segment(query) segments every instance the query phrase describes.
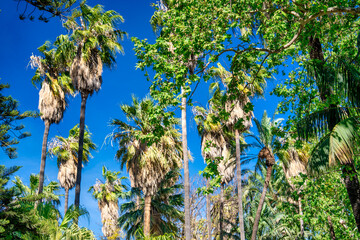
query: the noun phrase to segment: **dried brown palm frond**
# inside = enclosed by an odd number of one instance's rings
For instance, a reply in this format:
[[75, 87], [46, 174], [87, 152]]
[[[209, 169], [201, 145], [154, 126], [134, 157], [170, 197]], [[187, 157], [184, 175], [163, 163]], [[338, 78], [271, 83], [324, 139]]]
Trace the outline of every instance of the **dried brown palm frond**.
[[286, 178], [289, 182], [292, 177], [297, 177], [300, 173], [305, 174], [307, 173], [306, 169], [307, 165], [308, 155], [307, 157], [303, 154], [299, 153], [295, 148], [289, 148], [286, 152], [285, 154], [287, 158], [288, 159], [287, 164], [283, 164], [283, 167]]
[[170, 135], [164, 135], [159, 142], [155, 143], [150, 146], [137, 140], [134, 141], [131, 147], [134, 155], [134, 161], [128, 161], [127, 166], [132, 186], [141, 188], [145, 196], [146, 194], [152, 195], [156, 193], [158, 189], [158, 186], [165, 175], [172, 169], [177, 168], [181, 168], [182, 164], [182, 158], [180, 149], [177, 151], [169, 151], [169, 149], [175, 148], [178, 144], [174, 138]]
[[[120, 229], [119, 228], [117, 222], [117, 221], [119, 217], [119, 213], [118, 212], [119, 208], [117, 199], [115, 200], [109, 200], [105, 197], [104, 197], [98, 200], [98, 206], [100, 210], [101, 214], [102, 224], [103, 222], [102, 231], [105, 237], [109, 237], [113, 236], [118, 233]], [[102, 192], [103, 191], [101, 187], [103, 184], [98, 180], [96, 184], [94, 186], [94, 191], [98, 192]], [[107, 193], [108, 192], [114, 192], [114, 186], [110, 186], [112, 185], [107, 183], [105, 185]]]
[[86, 60], [81, 51], [82, 45], [80, 45], [78, 52], [71, 66], [70, 70], [70, 74], [73, 84], [76, 89], [82, 93], [91, 94], [95, 91], [99, 91], [101, 87], [102, 81], [102, 75], [103, 65], [97, 49], [93, 49], [90, 54]]
[[225, 110], [230, 114], [228, 120], [226, 121], [226, 125], [230, 128], [232, 129], [238, 121], [242, 119], [243, 129], [245, 131], [249, 129], [252, 125], [251, 120], [254, 115], [252, 111], [248, 112], [247, 113], [244, 109], [246, 105], [246, 104], [250, 102], [250, 100], [247, 96], [243, 94], [243, 96], [233, 101], [227, 101], [225, 105]]
[[219, 163], [217, 168], [221, 177], [221, 183], [227, 185], [234, 177], [236, 165], [236, 161], [235, 157], [232, 156], [229, 150], [229, 148], [226, 144], [222, 146], [222, 158]]
[[70, 157], [70, 158], [66, 160], [62, 160], [60, 163], [58, 175], [58, 179], [61, 186], [62, 187], [66, 189], [71, 189], [75, 186], [77, 170], [77, 166], [75, 162], [73, 157]]
[[214, 160], [222, 155], [222, 146], [227, 143], [226, 142], [225, 138], [221, 132], [205, 132], [202, 137], [201, 146], [202, 156], [203, 154], [204, 159], [209, 159]]
[[54, 82], [53, 86], [51, 86], [47, 80], [46, 80], [42, 82], [42, 86], [40, 91], [39, 94], [39, 103], [38, 107], [40, 111], [41, 115], [42, 116], [40, 116], [43, 121], [49, 121], [49, 123], [59, 123], [63, 116], [66, 107], [66, 103], [64, 91]]

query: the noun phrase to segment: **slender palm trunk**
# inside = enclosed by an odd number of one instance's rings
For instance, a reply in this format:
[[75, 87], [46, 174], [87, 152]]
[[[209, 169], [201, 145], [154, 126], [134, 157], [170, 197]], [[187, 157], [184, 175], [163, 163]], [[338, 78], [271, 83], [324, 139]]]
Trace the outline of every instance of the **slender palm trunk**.
[[[208, 236], [208, 240], [212, 240], [212, 233], [211, 235], [212, 230], [211, 215], [211, 209], [210, 194], [207, 194], [206, 197], [206, 210], [207, 224]], [[206, 185], [208, 189], [210, 186], [210, 179], [207, 179]]]
[[238, 195], [239, 215], [240, 238], [241, 240], [245, 240], [244, 221], [243, 213], [242, 194], [242, 181], [241, 170], [240, 151], [240, 150], [239, 130], [235, 129], [236, 154], [237, 174], [237, 179]]
[[219, 217], [220, 225], [219, 223], [220, 235], [220, 240], [223, 240], [224, 238], [224, 226], [223, 222], [224, 220], [224, 185], [222, 182], [220, 190], [220, 202]]
[[342, 166], [342, 169], [343, 177], [345, 185], [352, 208], [354, 217], [355, 217], [356, 222], [359, 233], [360, 231], [360, 186], [358, 177], [353, 162], [350, 163]]
[[299, 210], [300, 218], [300, 231], [301, 229], [300, 236], [303, 237], [304, 235], [304, 226], [303, 213], [302, 209], [301, 196], [299, 196], [298, 201]]
[[44, 178], [44, 174], [46, 162], [47, 145], [48, 135], [49, 135], [50, 123], [48, 120], [45, 120], [45, 127], [43, 136], [42, 149], [41, 159], [40, 170], [39, 181], [38, 190], [38, 194], [41, 194], [43, 191]]
[[151, 197], [150, 195], [146, 195], [145, 198], [144, 215], [144, 234], [146, 237], [150, 236], [150, 220], [151, 202]]
[[268, 186], [270, 181], [272, 170], [273, 165], [267, 165], [267, 171], [264, 185], [262, 193], [260, 199], [258, 208], [256, 214], [253, 227], [251, 240], [255, 240], [256, 238], [257, 232], [259, 225], [259, 223], [264, 202]]
[[137, 196], [136, 199], [136, 209], [139, 209], [140, 205], [140, 200], [141, 202], [140, 196]]
[[330, 235], [332, 240], [336, 240], [335, 232], [333, 226], [331, 219], [331, 218], [328, 214], [327, 218], [329, 226]]
[[80, 116], [79, 137], [79, 147], [78, 152], [77, 173], [76, 179], [75, 196], [75, 201], [74, 203], [76, 208], [79, 208], [80, 204], [81, 176], [82, 168], [83, 148], [84, 135], [85, 125], [85, 118], [86, 102], [88, 97], [88, 93], [81, 93], [81, 105]]
[[[188, 149], [187, 142], [187, 126], [186, 119], [187, 121], [186, 112], [186, 97], [183, 96], [182, 99], [181, 109], [182, 109], [181, 113], [182, 131], [182, 145], [183, 149], [184, 167], [184, 194], [185, 226], [185, 239], [187, 240], [191, 240], [191, 229], [190, 208], [190, 191], [189, 170], [188, 154], [187, 147]], [[181, 93], [184, 94], [184, 90], [182, 86], [181, 91]]]
[[69, 190], [67, 187], [65, 190], [65, 201], [64, 216], [66, 214], [68, 207], [68, 202], [69, 194]]

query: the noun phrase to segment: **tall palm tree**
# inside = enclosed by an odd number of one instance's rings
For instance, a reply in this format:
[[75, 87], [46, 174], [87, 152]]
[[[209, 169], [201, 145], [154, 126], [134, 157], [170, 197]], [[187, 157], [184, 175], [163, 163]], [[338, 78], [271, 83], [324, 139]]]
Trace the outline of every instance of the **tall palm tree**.
[[47, 143], [50, 125], [54, 123], [59, 123], [62, 118], [67, 105], [66, 102], [65, 95], [69, 93], [73, 94], [73, 89], [71, 85], [71, 80], [69, 77], [69, 62], [71, 62], [71, 58], [74, 48], [67, 35], [62, 35], [58, 37], [53, 46], [51, 46], [50, 42], [47, 42], [38, 49], [42, 56], [31, 56], [30, 64], [32, 68], [37, 68], [36, 72], [32, 80], [33, 84], [41, 83], [41, 89], [39, 93], [39, 104], [40, 118], [44, 121], [45, 127], [43, 137], [41, 158], [40, 171], [40, 176], [38, 189], [38, 193], [41, 194], [43, 190], [44, 176], [46, 160]]
[[[61, 187], [65, 189], [65, 200], [64, 213], [66, 213], [68, 206], [69, 191], [75, 186], [77, 170], [78, 154], [79, 142], [78, 144], [79, 134], [79, 128], [76, 124], [69, 132], [68, 138], [57, 136], [50, 142], [49, 153], [57, 157], [58, 169], [59, 167], [58, 177]], [[92, 156], [91, 155], [90, 151], [96, 149], [96, 145], [92, 142], [91, 138], [91, 134], [87, 129], [84, 135], [83, 160], [86, 164]]]
[[[174, 125], [164, 126], [161, 119], [159, 125], [154, 125], [151, 120], [154, 113], [159, 111], [160, 107], [156, 105], [152, 100], [147, 98], [141, 101], [133, 97], [133, 101], [132, 105], [122, 105], [121, 108], [127, 118], [135, 124], [134, 126], [128, 124], [117, 119], [112, 120], [112, 125], [118, 129], [113, 135], [113, 139], [119, 141], [119, 149], [117, 152], [116, 157], [121, 160], [122, 168], [125, 164], [129, 173], [132, 187], [140, 188], [145, 196], [144, 223], [144, 233], [146, 237], [150, 234], [150, 221], [151, 197], [156, 193], [160, 183], [168, 172], [172, 169], [181, 167], [181, 163], [182, 151], [179, 132], [173, 126], [178, 123], [178, 119], [173, 119]], [[150, 142], [154, 136], [151, 133], [156, 129], [162, 128], [164, 134], [159, 140]]]
[[[180, 175], [179, 170], [175, 169], [168, 172], [160, 184], [157, 193], [152, 197], [151, 212], [151, 227], [150, 231], [153, 236], [158, 236], [166, 234], [173, 234], [179, 237], [180, 231], [176, 223], [179, 222], [184, 223], [184, 216], [181, 210], [184, 205], [184, 199], [181, 190], [183, 189], [183, 185], [176, 182]], [[143, 227], [144, 197], [142, 193], [139, 189], [133, 188], [129, 192], [129, 197], [131, 201], [121, 205], [121, 210], [122, 214], [119, 219], [120, 226], [126, 231], [127, 239], [131, 239], [131, 237], [137, 237], [137, 231]], [[140, 204], [137, 206], [136, 200], [140, 196]]]
[[[271, 181], [269, 181], [268, 190], [265, 199], [266, 199], [262, 208], [257, 235], [258, 239], [294, 239], [298, 238], [297, 228], [293, 227], [293, 223], [288, 224], [287, 213], [282, 212], [278, 207], [281, 204], [279, 200], [284, 185], [285, 177], [280, 164], [276, 164], [272, 167], [276, 173], [271, 175]], [[265, 162], [262, 161], [257, 164], [257, 171], [253, 172], [249, 172], [244, 190], [243, 198], [245, 199], [245, 203], [244, 208], [246, 217], [245, 220], [246, 237], [250, 240], [252, 233], [252, 229], [255, 220], [258, 207], [262, 193], [262, 190], [265, 183], [267, 168]]]
[[118, 200], [119, 197], [124, 198], [124, 190], [126, 190], [126, 186], [121, 183], [122, 180], [126, 179], [126, 177], [117, 178], [120, 172], [115, 172], [109, 171], [104, 165], [102, 169], [102, 174], [105, 180], [105, 184], [98, 179], [94, 186], [90, 187], [89, 191], [93, 191], [93, 195], [98, 201], [98, 206], [100, 210], [103, 225], [102, 230], [103, 233], [106, 238], [118, 239], [120, 230], [118, 226], [119, 211]]
[[118, 21], [123, 21], [123, 17], [113, 10], [104, 12], [103, 8], [100, 4], [92, 8], [82, 3], [79, 10], [75, 10], [64, 24], [66, 28], [72, 31], [72, 39], [76, 42], [77, 52], [74, 60], [71, 65], [70, 74], [75, 89], [79, 91], [81, 96], [80, 123], [79, 148], [76, 180], [75, 199], [75, 206], [79, 208], [80, 202], [80, 191], [82, 163], [82, 158], [85, 123], [85, 115], [86, 103], [88, 96], [100, 90], [102, 79], [102, 75], [103, 65], [110, 67], [115, 63], [115, 57], [117, 53], [123, 51], [119, 41], [123, 39], [125, 33], [115, 28]]
[[[221, 80], [226, 89], [225, 93], [220, 92], [220, 87], [218, 83], [213, 84], [214, 93], [212, 100], [221, 109], [225, 104], [225, 110], [228, 116], [225, 120], [225, 124], [230, 131], [234, 133], [235, 141], [236, 154], [237, 180], [239, 208], [239, 220], [241, 240], [245, 240], [244, 223], [244, 219], [242, 205], [242, 185], [240, 153], [240, 133], [249, 130], [251, 123], [251, 119], [253, 116], [253, 112], [249, 110], [247, 105], [250, 104], [250, 100], [248, 96], [259, 95], [263, 94], [263, 88], [265, 84], [265, 81], [263, 77], [257, 77], [256, 79], [252, 80], [250, 75], [246, 72], [247, 68], [239, 73], [235, 74], [229, 72], [218, 62], [218, 66], [211, 69], [213, 75]], [[260, 71], [264, 70], [260, 67]]]
[[252, 240], [256, 239], [258, 227], [259, 227], [259, 223], [267, 189], [269, 185], [272, 173], [272, 169], [275, 163], [275, 156], [273, 150], [273, 145], [275, 141], [275, 136], [273, 133], [273, 128], [277, 128], [282, 120], [283, 119], [279, 119], [271, 121], [268, 117], [265, 110], [260, 123], [257, 119], [254, 119], [259, 135], [259, 137], [253, 135], [249, 135], [257, 141], [254, 145], [261, 149], [258, 155], [258, 161], [257, 166], [259, 166], [261, 161], [265, 161], [266, 171], [266, 175], [264, 184], [261, 196], [259, 200], [259, 204], [257, 209], [254, 221], [251, 238]]
[[[230, 144], [226, 141], [226, 137], [223, 131], [222, 125], [217, 115], [212, 108], [211, 106], [209, 110], [199, 107], [195, 107], [195, 119], [197, 123], [198, 127], [198, 131], [201, 137], [201, 148], [203, 157], [206, 161], [210, 160], [217, 163], [217, 169], [219, 173], [220, 177], [220, 186], [221, 190], [220, 203], [220, 239], [223, 239], [223, 219], [224, 193], [224, 189], [225, 185], [229, 183], [234, 176], [235, 163], [234, 158], [231, 158], [230, 149]], [[209, 230], [211, 227], [211, 220], [208, 226]]]
[[[193, 110], [195, 116], [195, 120], [197, 124], [198, 133], [200, 134], [201, 138], [201, 147], [202, 155], [205, 161], [210, 160], [214, 161], [220, 157], [222, 148], [226, 143], [225, 139], [222, 133], [221, 124], [216, 121], [216, 115], [212, 111], [211, 107], [207, 110], [201, 107], [194, 107]], [[209, 192], [206, 197], [206, 203], [208, 239], [211, 240], [212, 236], [211, 231], [212, 233], [211, 208], [211, 201]], [[210, 186], [210, 179], [207, 179], [206, 186], [208, 189]]]

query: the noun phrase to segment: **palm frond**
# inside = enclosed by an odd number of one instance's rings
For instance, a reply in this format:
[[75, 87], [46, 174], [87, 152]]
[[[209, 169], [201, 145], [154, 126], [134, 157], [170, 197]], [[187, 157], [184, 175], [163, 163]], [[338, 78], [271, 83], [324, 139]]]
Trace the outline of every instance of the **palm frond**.
[[334, 126], [342, 120], [346, 119], [349, 115], [349, 109], [342, 107], [337, 107], [333, 108], [330, 108], [319, 111], [314, 112], [298, 123], [297, 129], [299, 136], [303, 139], [307, 140], [311, 138], [315, 137], [319, 139], [325, 134], [329, 132]]
[[312, 151], [308, 166], [308, 170], [313, 174], [324, 172], [326, 170], [330, 167], [335, 165], [338, 163], [345, 164], [353, 161], [354, 153], [355, 140], [359, 137], [357, 132], [359, 127], [359, 122], [355, 117], [351, 117], [344, 120], [340, 122], [335, 126], [331, 132], [327, 134], [317, 143]]

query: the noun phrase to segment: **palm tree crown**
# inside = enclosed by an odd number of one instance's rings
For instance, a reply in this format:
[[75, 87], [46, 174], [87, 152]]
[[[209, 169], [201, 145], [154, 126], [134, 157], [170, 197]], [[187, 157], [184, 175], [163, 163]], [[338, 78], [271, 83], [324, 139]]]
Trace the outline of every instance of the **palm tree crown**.
[[119, 131], [113, 134], [113, 138], [119, 142], [119, 149], [117, 152], [116, 157], [121, 160], [122, 168], [125, 164], [129, 173], [132, 186], [141, 188], [144, 194], [153, 194], [157, 191], [157, 187], [165, 174], [173, 168], [181, 166], [181, 144], [179, 132], [172, 126], [163, 128], [164, 134], [159, 141], [148, 146], [147, 141], [143, 139], [152, 133], [155, 127], [151, 122], [151, 114], [159, 107], [150, 99], [145, 99], [140, 102], [133, 96], [133, 105], [121, 105], [122, 111], [126, 114], [127, 118], [135, 123], [134, 127], [115, 118], [111, 124], [116, 127]]
[[113, 10], [104, 12], [102, 5], [97, 5], [92, 8], [85, 4], [81, 4], [80, 11], [74, 11], [71, 17], [65, 22], [64, 26], [73, 31], [72, 37], [77, 43], [77, 53], [70, 70], [72, 80], [75, 88], [82, 93], [91, 94], [100, 89], [102, 81], [102, 74], [103, 64], [108, 67], [111, 67], [115, 62], [115, 57], [117, 52], [123, 52], [123, 49], [119, 41], [122, 40], [125, 34], [123, 31], [115, 29], [118, 22], [123, 22], [123, 17]]
[[119, 230], [117, 222], [119, 217], [119, 213], [118, 198], [123, 195], [123, 191], [126, 190], [126, 186], [122, 185], [120, 181], [126, 179], [126, 177], [117, 178], [120, 172], [114, 172], [107, 170], [104, 165], [102, 169], [102, 174], [105, 179], [105, 184], [98, 179], [94, 186], [90, 187], [89, 191], [93, 191], [93, 195], [98, 201], [98, 206], [101, 212], [102, 223], [103, 223], [102, 231], [105, 237], [118, 237]]
[[[69, 137], [65, 138], [61, 136], [56, 136], [50, 143], [49, 150], [50, 154], [57, 157], [57, 162], [59, 170], [58, 175], [58, 179], [60, 183], [61, 187], [65, 188], [65, 212], [67, 211], [68, 205], [68, 195], [69, 191], [75, 186], [77, 172], [78, 154], [79, 142], [78, 144], [79, 134], [79, 128], [76, 124], [69, 132]], [[83, 159], [86, 164], [92, 156], [90, 151], [96, 149], [96, 145], [92, 142], [91, 137], [91, 133], [87, 130], [84, 135]]]
[[[112, 120], [112, 125], [117, 127], [117, 131], [113, 135], [113, 139], [119, 142], [119, 149], [117, 152], [116, 157], [121, 160], [122, 168], [125, 164], [129, 173], [132, 187], [140, 188], [145, 196], [144, 225], [144, 233], [147, 237], [150, 233], [150, 221], [151, 197], [157, 192], [159, 185], [165, 176], [170, 170], [181, 167], [182, 163], [182, 147], [180, 139], [180, 133], [171, 124], [166, 126], [163, 123], [164, 119], [159, 119], [153, 120], [161, 123], [154, 125], [152, 120], [156, 112], [161, 111], [160, 107], [155, 104], [153, 100], [147, 98], [139, 102], [134, 96], [132, 105], [122, 105], [121, 108], [129, 120], [135, 123], [135, 127], [116, 119]], [[153, 132], [160, 129], [163, 133], [159, 140], [155, 142], [150, 140], [154, 137]], [[173, 119], [175, 125], [179, 120]]]

